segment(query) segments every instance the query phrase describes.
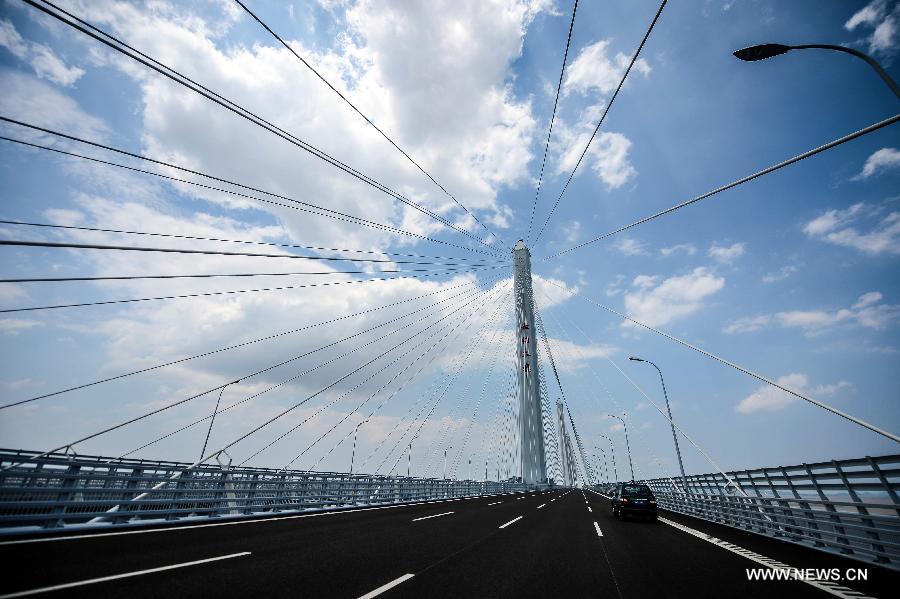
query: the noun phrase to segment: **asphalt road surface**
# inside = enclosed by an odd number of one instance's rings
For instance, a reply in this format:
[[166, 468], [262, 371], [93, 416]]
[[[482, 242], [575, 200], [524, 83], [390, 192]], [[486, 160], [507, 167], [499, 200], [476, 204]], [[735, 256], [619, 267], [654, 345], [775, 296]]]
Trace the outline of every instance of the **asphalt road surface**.
[[[504, 495], [313, 514], [123, 530], [52, 537], [3, 538], [0, 542], [0, 596], [55, 597], [333, 597], [337, 598], [510, 597], [696, 598], [777, 597], [897, 597], [900, 573], [662, 511], [658, 523], [613, 519], [607, 499], [590, 491], [575, 490]], [[748, 580], [747, 571], [771, 560], [796, 568], [840, 569], [868, 569], [867, 581], [818, 582]]]

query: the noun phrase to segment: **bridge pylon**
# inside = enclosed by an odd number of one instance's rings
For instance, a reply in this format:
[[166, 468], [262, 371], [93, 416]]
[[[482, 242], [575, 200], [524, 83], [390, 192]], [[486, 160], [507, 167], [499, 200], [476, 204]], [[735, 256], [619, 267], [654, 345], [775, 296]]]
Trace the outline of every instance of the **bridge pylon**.
[[547, 482], [543, 428], [542, 407], [538, 371], [537, 349], [530, 254], [522, 239], [513, 247], [514, 289], [517, 336], [517, 353], [519, 409], [521, 476], [524, 483], [538, 484]]

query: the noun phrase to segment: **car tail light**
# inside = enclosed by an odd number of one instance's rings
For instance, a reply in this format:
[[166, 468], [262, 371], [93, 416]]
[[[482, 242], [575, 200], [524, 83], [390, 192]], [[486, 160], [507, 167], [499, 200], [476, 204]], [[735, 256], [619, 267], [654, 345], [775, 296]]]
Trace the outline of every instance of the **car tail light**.
[[626, 504], [630, 501], [626, 498], [622, 498], [621, 501], [624, 504]]
[[656, 504], [656, 500], [652, 499], [648, 501], [650, 502], [648, 503], [652, 504]]

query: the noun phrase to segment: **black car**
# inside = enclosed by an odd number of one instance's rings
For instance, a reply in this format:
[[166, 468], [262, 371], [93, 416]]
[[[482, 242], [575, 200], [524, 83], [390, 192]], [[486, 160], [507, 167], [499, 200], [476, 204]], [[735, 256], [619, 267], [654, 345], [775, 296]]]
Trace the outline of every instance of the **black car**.
[[656, 499], [648, 485], [632, 482], [630, 483], [619, 483], [615, 488], [611, 497], [612, 512], [615, 517], [622, 519], [630, 515], [640, 516], [645, 519], [656, 520], [658, 516]]

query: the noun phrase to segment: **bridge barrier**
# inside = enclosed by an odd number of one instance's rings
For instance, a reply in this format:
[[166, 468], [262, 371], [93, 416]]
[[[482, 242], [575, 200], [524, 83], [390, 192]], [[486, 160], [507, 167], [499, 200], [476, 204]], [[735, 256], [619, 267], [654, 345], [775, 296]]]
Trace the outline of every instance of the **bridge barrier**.
[[191, 463], [117, 458], [57, 453], [35, 459], [39, 452], [0, 449], [0, 530], [0, 534], [81, 526], [112, 526], [151, 522], [250, 516], [278, 513], [312, 511], [525, 491], [536, 487], [513, 482], [459, 480], [268, 469], [204, 464], [187, 470]]
[[817, 549], [900, 570], [900, 454], [729, 472], [740, 492], [719, 473], [655, 479], [642, 481], [651, 487], [661, 508]]

